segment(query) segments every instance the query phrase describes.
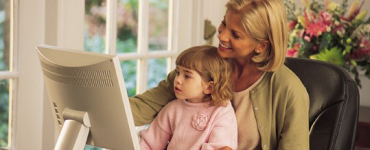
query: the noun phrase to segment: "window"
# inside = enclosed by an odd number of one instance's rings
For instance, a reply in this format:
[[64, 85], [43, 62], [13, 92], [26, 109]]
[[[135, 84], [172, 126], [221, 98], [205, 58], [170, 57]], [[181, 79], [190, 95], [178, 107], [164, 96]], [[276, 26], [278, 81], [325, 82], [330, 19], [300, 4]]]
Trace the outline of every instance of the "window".
[[127, 90], [129, 96], [133, 96], [157, 85], [159, 81], [164, 79], [169, 71], [173, 69], [171, 62], [176, 55], [172, 47], [172, 12], [173, 0], [151, 0], [147, 1], [133, 0], [119, 0], [115, 1], [105, 0], [85, 0], [85, 20], [84, 43], [84, 49], [88, 51], [115, 54], [119, 56]]
[[13, 64], [14, 59], [12, 53], [12, 33], [13, 29], [12, 25], [13, 17], [13, 0], [0, 0], [0, 147], [11, 147], [11, 134], [12, 106], [13, 101], [12, 100], [12, 96], [14, 91], [13, 86], [16, 79], [17, 75], [14, 71]]
[[[84, 36], [84, 49], [88, 51], [104, 53], [117, 55], [121, 62], [122, 71], [128, 95], [133, 96], [157, 85], [161, 80], [165, 79], [168, 72], [173, 69], [173, 60], [177, 53], [172, 47], [172, 32], [173, 0], [93, 0], [85, 0], [85, 13]], [[90, 146], [85, 147], [89, 150], [95, 150], [100, 148]]]

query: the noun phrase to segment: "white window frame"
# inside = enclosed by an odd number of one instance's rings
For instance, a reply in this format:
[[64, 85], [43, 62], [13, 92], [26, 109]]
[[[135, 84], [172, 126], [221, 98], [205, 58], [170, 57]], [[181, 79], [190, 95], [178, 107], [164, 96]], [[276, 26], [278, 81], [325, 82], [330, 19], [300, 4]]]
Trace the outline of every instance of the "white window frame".
[[16, 81], [12, 83], [10, 91], [12, 92], [10, 113], [11, 115], [11, 123], [9, 149], [19, 150], [26, 149], [42, 149], [43, 115], [43, 86], [42, 73], [39, 60], [37, 59], [36, 46], [45, 42], [45, 0], [22, 1], [18, 0], [12, 0], [13, 8], [13, 15], [11, 44], [13, 53], [13, 66], [12, 73], [8, 74]]
[[[168, 59], [166, 74], [167, 74], [174, 69], [174, 60], [177, 55], [177, 49], [173, 48], [174, 43], [173, 34], [175, 34], [173, 31], [174, 19], [173, 21], [175, 11], [174, 10], [174, 6], [176, 6], [177, 0], [169, 0], [169, 9], [168, 7], [169, 14], [168, 19], [169, 17], [169, 28], [168, 37], [169, 41], [167, 46], [167, 50], [153, 51], [149, 51], [148, 46], [148, 30], [149, 20], [148, 16], [149, 1], [145, 0], [139, 0], [139, 11], [138, 40], [137, 47], [138, 51], [134, 53], [123, 53], [117, 54], [120, 61], [131, 60], [137, 60], [137, 84], [136, 92], [137, 94], [145, 92], [147, 89], [147, 81], [148, 59], [154, 59], [161, 58]], [[116, 54], [116, 41], [117, 29], [116, 24], [117, 12], [116, 14], [117, 6], [117, 1], [113, 0], [107, 0], [107, 16], [106, 43], [105, 52], [109, 54]]]
[[18, 71], [17, 54], [17, 50], [16, 52], [17, 47], [16, 42], [14, 37], [17, 33], [17, 20], [15, 16], [17, 16], [18, 4], [17, 6], [16, 0], [9, 0], [10, 8], [10, 22], [9, 28], [10, 26], [9, 47], [9, 70], [7, 71], [0, 71], [0, 80], [9, 80], [9, 101], [8, 108], [9, 106], [8, 127], [8, 147], [12, 148], [15, 147], [15, 142], [16, 138], [15, 137], [16, 123], [15, 119], [16, 115], [15, 107], [17, 96], [17, 81], [19, 76]]
[[[168, 39], [170, 39], [166, 50], [156, 51], [149, 51], [148, 48], [148, 13], [149, 1], [145, 0], [139, 0], [139, 6], [138, 45], [138, 52], [132, 53], [124, 53], [116, 54], [116, 36], [117, 34], [116, 20], [117, 0], [107, 0], [107, 13], [105, 54], [115, 54], [117, 55], [120, 61], [131, 60], [137, 60], [137, 87], [136, 92], [137, 94], [142, 93], [147, 90], [147, 80], [148, 60], [162, 58], [168, 59], [166, 74], [175, 68], [175, 59], [178, 53], [177, 37], [178, 25], [178, 20], [173, 20], [178, 18], [179, 8], [180, 3], [185, 3], [180, 0], [169, 0], [169, 26]], [[58, 22], [58, 46], [59, 46], [83, 50], [83, 26], [84, 8], [84, 0], [64, 0], [62, 1], [58, 1], [59, 5]]]

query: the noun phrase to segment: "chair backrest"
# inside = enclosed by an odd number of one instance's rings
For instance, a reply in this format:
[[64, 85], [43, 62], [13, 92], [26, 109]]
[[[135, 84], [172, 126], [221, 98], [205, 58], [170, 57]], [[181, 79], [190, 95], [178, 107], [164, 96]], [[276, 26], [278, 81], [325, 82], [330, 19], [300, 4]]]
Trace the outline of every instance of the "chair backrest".
[[356, 132], [358, 119], [359, 103], [359, 91], [357, 85], [348, 73], [342, 67], [326, 62], [315, 60], [296, 58], [287, 58], [285, 65], [292, 70], [300, 79], [303, 83], [307, 90], [310, 98], [309, 122], [310, 130], [310, 150], [352, 150], [355, 148]]

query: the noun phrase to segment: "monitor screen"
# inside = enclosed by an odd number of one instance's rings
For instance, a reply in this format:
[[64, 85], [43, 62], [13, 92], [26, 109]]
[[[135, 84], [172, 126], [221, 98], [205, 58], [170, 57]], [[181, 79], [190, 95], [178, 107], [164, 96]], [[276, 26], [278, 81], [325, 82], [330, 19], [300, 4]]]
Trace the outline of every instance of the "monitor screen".
[[87, 129], [86, 139], [82, 139], [83, 146], [87, 144], [110, 149], [129, 150], [135, 150], [139, 149], [139, 139], [136, 132], [131, 110], [120, 65], [120, 62], [116, 56], [79, 50], [73, 50], [46, 45], [40, 45], [36, 47], [44, 77], [44, 82], [57, 129], [59, 137], [56, 146], [69, 145], [64, 142], [72, 139], [72, 143], [81, 143], [81, 139], [77, 139], [71, 138], [70, 134], [77, 132], [86, 132], [78, 129], [80, 131], [73, 131], [71, 125], [66, 126], [68, 119], [81, 125]]

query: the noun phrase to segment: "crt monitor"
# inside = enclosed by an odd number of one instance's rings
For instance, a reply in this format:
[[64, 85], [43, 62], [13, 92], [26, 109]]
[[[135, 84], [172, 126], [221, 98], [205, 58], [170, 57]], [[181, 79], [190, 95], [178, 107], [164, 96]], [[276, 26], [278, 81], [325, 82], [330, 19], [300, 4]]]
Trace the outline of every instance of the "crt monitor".
[[139, 150], [138, 139], [126, 90], [120, 65], [120, 62], [116, 56], [79, 50], [73, 50], [47, 45], [40, 45], [36, 47], [43, 73], [45, 86], [52, 110], [59, 136], [54, 150], [83, 150], [86, 143], [87, 144], [109, 149], [120, 150]]

